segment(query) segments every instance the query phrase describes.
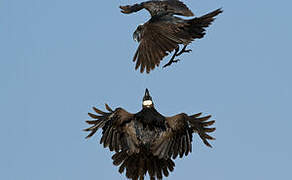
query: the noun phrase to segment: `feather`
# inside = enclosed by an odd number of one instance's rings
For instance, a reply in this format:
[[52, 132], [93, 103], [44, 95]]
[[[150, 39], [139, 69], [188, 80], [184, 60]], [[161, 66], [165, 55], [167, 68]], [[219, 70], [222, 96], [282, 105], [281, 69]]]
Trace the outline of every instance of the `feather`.
[[106, 113], [100, 110], [95, 107], [93, 107], [93, 110], [97, 113], [102, 115], [106, 115]]
[[179, 157], [182, 158], [184, 153], [183, 148], [184, 147], [183, 142], [183, 136], [179, 138]]
[[157, 176], [158, 171], [158, 167], [157, 163], [158, 163], [156, 159], [153, 159], [152, 162], [154, 174], [153, 176], [157, 175], [155, 176]]
[[169, 175], [169, 173], [167, 169], [167, 166], [164, 164], [163, 168], [162, 166], [163, 173], [167, 178]]
[[178, 156], [179, 150], [180, 140], [179, 142], [180, 139], [176, 136], [174, 147], [173, 159], [174, 159]]
[[129, 153], [130, 154], [134, 153], [134, 152], [136, 148], [135, 144], [134, 143], [129, 136], [127, 136], [125, 137], [127, 144], [127, 145], [129, 148], [128, 154]]
[[105, 106], [108, 111], [113, 113], [113, 110], [107, 105], [109, 104], [105, 104]]
[[98, 123], [102, 121], [100, 120], [96, 120], [90, 121], [92, 120], [87, 120], [86, 123], [91, 124], [98, 124]]
[[189, 134], [188, 130], [186, 133], [186, 147], [185, 156], [187, 156], [189, 154], [191, 145]]
[[[139, 46], [135, 53], [133, 58], [133, 62], [135, 62], [137, 59], [139, 52], [140, 46]], [[138, 61], [137, 61], [135, 69], [137, 69], [140, 65], [141, 62], [140, 61], [138, 66]]]
[[145, 162], [140, 156], [139, 158], [139, 162], [138, 169], [139, 167], [138, 174], [140, 178], [140, 180], [142, 176], [144, 179], [145, 167]]
[[212, 147], [210, 143], [205, 139], [202, 139], [205, 145], [209, 146], [207, 147]]
[[211, 115], [210, 115], [203, 117], [195, 119], [203, 122], [211, 118]]
[[94, 129], [94, 131], [93, 129], [91, 133], [90, 131], [90, 134], [85, 137], [86, 139], [89, 138], [95, 134], [98, 129]]
[[147, 161], [147, 167], [150, 178], [153, 177], [154, 177], [155, 173], [154, 175], [154, 168], [152, 162], [148, 157], [146, 161]]
[[187, 147], [187, 143], [186, 136], [185, 134], [182, 138], [182, 148], [183, 154], [186, 154], [187, 150], [188, 152]]
[[124, 161], [119, 168], [118, 172], [119, 170], [119, 173], [123, 173], [125, 169], [126, 165], [125, 161]]
[[170, 143], [170, 147], [167, 149], [169, 149], [168, 152], [168, 157], [167, 155], [168, 158], [172, 157], [174, 150], [175, 139], [173, 137]]
[[163, 175], [162, 177], [162, 172], [161, 163], [157, 158], [156, 163], [157, 166], [156, 171], [156, 175], [158, 179], [162, 179]]
[[104, 130], [103, 132], [102, 139], [101, 137], [100, 144], [104, 143], [107, 138], [110, 128], [106, 128], [105, 132]]
[[204, 128], [204, 131], [207, 132], [213, 132], [217, 129], [215, 128]]
[[215, 140], [215, 138], [207, 134], [203, 134], [203, 137], [207, 139], [214, 140]]
[[112, 156], [113, 162], [113, 164], [117, 166], [121, 164], [122, 162], [127, 160], [128, 159], [128, 155], [127, 155], [126, 151], [122, 151], [122, 152], [117, 153]]
[[167, 162], [167, 166], [170, 172], [171, 172], [175, 169], [174, 168], [175, 165], [171, 159], [168, 159]]
[[210, 126], [214, 124], [215, 122], [215, 120], [211, 120], [213, 121], [204, 122], [202, 123], [204, 127], [205, 126]]
[[202, 113], [201, 112], [190, 116], [191, 119], [196, 118], [200, 116], [201, 116]]
[[162, 152], [163, 152], [166, 147], [167, 149], [167, 141], [164, 141], [159, 147], [154, 155], [159, 156], [159, 158], [163, 158], [160, 156], [162, 156]]
[[[141, 61], [140, 72], [143, 73], [145, 68], [145, 62], [146, 64], [145, 59], [145, 53], [144, 52], [142, 53], [140, 54], [139, 52], [140, 56], [138, 57], [140, 61], [140, 57], [141, 59]], [[144, 49], [142, 50], [144, 51]]]
[[113, 147], [115, 146], [113, 146], [114, 132], [113, 127], [111, 127], [108, 138], [107, 144], [111, 152], [112, 150], [113, 152]]
[[117, 153], [118, 152], [120, 148], [119, 147], [119, 140], [120, 136], [119, 132], [116, 131], [115, 133], [114, 140], [114, 149]]
[[160, 158], [169, 158], [168, 154], [170, 146], [171, 146], [171, 142], [173, 142], [168, 140], [165, 147], [161, 153], [159, 157]]
[[99, 121], [97, 124], [91, 127], [84, 129], [84, 131], [90, 131], [97, 130], [102, 127], [103, 127], [103, 126], [105, 123], [105, 121]]
[[89, 116], [94, 119], [99, 119], [103, 117], [104, 116], [100, 116], [90, 113], [88, 113]]

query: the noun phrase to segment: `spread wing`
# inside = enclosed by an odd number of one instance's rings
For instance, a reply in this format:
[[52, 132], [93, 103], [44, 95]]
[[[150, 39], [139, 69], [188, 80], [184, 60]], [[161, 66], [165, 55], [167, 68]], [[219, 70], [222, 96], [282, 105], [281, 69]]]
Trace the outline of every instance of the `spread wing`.
[[182, 2], [178, 0], [161, 0], [159, 1], [149, 1], [138, 4], [122, 6], [120, 6], [121, 12], [125, 14], [128, 14], [139, 11], [144, 8], [153, 16], [161, 14], [174, 14], [184, 16], [190, 17], [188, 16], [194, 16], [194, 15], [190, 9]]
[[92, 126], [83, 130], [91, 133], [85, 138], [89, 138], [96, 133], [98, 129], [102, 128], [103, 132], [101, 137], [100, 144], [103, 144], [105, 148], [109, 147], [110, 151], [115, 151], [117, 152], [121, 150], [127, 150], [129, 153], [138, 151], [135, 145], [138, 141], [135, 135], [135, 131], [132, 127], [133, 114], [132, 114], [121, 108], [118, 108], [113, 111], [106, 103], [106, 109], [110, 112], [104, 112], [94, 107], [92, 108], [97, 114], [88, 113], [89, 116], [95, 120], [91, 120], [85, 121]]
[[141, 33], [141, 38], [140, 43], [136, 52], [133, 59], [134, 63], [136, 61], [135, 69], [138, 69], [140, 66], [140, 71], [142, 74], [146, 68], [147, 74], [156, 67], [154, 66], [159, 66], [161, 60], [166, 56], [172, 51], [177, 48], [178, 48], [179, 44], [186, 42], [186, 39], [189, 39], [189, 35], [181, 29], [186, 23], [177, 23], [175, 24], [168, 21], [159, 21], [157, 22], [148, 22], [143, 25]]
[[213, 147], [209, 144], [208, 140], [214, 140], [214, 138], [207, 134], [207, 133], [215, 131], [215, 128], [208, 128], [216, 121], [207, 121], [211, 116], [200, 117], [201, 113], [196, 114], [189, 116], [186, 114], [182, 113], [171, 117], [167, 117], [166, 120], [169, 126], [166, 132], [161, 134], [160, 138], [158, 138], [152, 148], [154, 155], [159, 156], [159, 158], [165, 158], [165, 159], [173, 157], [175, 159], [178, 155], [183, 158], [183, 155], [188, 155], [188, 153], [192, 152], [192, 135], [194, 132], [198, 133], [200, 137], [203, 141], [206, 146]]

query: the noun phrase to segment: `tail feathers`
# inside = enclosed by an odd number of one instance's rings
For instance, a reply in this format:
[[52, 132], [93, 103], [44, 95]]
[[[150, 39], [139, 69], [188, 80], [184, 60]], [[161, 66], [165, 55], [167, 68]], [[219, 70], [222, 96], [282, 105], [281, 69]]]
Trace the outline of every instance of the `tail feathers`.
[[169, 174], [169, 170], [171, 173], [174, 169], [175, 164], [174, 163], [171, 159], [160, 159], [156, 156], [151, 155], [143, 153], [128, 155], [126, 151], [116, 152], [112, 157], [114, 165], [119, 166], [119, 172], [122, 173], [126, 170], [126, 177], [132, 180], [144, 180], [144, 177], [148, 171], [148, 173], [150, 177], [150, 180], [160, 180], [164, 177], [163, 176], [167, 177]]
[[216, 16], [224, 11], [220, 8], [207, 14], [197, 18], [195, 18], [188, 20], [188, 22], [190, 26], [189, 31], [192, 35], [192, 37], [193, 39], [198, 38], [203, 38], [205, 34], [205, 28], [209, 26], [215, 20], [215, 16]]
[[198, 18], [200, 21], [201, 19], [201, 25], [204, 27], [208, 27], [212, 22], [213, 21], [215, 20], [215, 16], [216, 16], [224, 11], [220, 8], [216, 10], [209, 13]]

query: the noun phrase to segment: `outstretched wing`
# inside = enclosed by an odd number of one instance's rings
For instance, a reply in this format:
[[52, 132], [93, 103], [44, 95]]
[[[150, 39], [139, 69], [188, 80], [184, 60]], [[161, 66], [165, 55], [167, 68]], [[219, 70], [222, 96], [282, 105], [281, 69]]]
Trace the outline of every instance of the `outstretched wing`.
[[215, 131], [215, 128], [207, 128], [216, 122], [214, 121], [207, 121], [211, 116], [200, 117], [201, 113], [195, 114], [189, 117], [186, 113], [182, 113], [171, 117], [166, 117], [166, 120], [169, 127], [166, 132], [162, 133], [160, 137], [157, 140], [152, 148], [153, 154], [162, 158], [168, 158], [172, 157], [175, 159], [179, 154], [179, 157], [183, 157], [183, 155], [188, 155], [192, 150], [192, 133], [196, 132], [207, 146], [212, 147], [207, 140], [214, 140], [214, 138], [207, 134], [207, 133]]
[[159, 66], [161, 60], [171, 52], [175, 49], [179, 47], [179, 44], [185, 43], [189, 36], [186, 32], [181, 29], [185, 24], [183, 23], [172, 23], [168, 21], [160, 21], [156, 22], [147, 22], [142, 26], [140, 43], [132, 61], [136, 62], [135, 70], [140, 67], [140, 71], [142, 74], [146, 68], [147, 74], [156, 67], [154, 66]]
[[200, 117], [202, 113], [198, 113], [188, 117], [188, 121], [192, 130], [199, 135], [202, 140], [206, 146], [211, 147], [212, 147], [208, 140], [215, 140], [215, 138], [207, 134], [208, 133], [214, 132], [217, 129], [213, 127], [214, 128], [208, 127], [215, 123], [215, 120], [207, 121], [208, 120], [211, 118], [211, 115], [206, 116], [202, 117]]
[[97, 114], [88, 113], [89, 116], [95, 120], [89, 120], [85, 122], [93, 126], [83, 130], [91, 133], [85, 138], [89, 138], [95, 134], [98, 129], [102, 128], [103, 132], [101, 137], [100, 144], [103, 144], [105, 148], [109, 147], [110, 151], [115, 151], [117, 152], [121, 150], [131, 150], [128, 152], [133, 152], [137, 151], [135, 144], [137, 140], [135, 138], [135, 132], [133, 128], [131, 128], [131, 122], [133, 119], [133, 114], [132, 114], [121, 108], [118, 108], [113, 111], [106, 103], [105, 107], [110, 112], [104, 112], [94, 107], [93, 109]]
[[129, 5], [124, 6], [120, 6], [121, 12], [125, 14], [128, 14], [139, 11], [144, 8], [150, 13], [152, 17], [156, 15], [167, 14], [174, 14], [184, 16], [190, 17], [188, 16], [194, 16], [194, 15], [190, 9], [182, 2], [178, 0], [160, 0], [158, 1], [151, 1], [143, 2], [139, 4]]

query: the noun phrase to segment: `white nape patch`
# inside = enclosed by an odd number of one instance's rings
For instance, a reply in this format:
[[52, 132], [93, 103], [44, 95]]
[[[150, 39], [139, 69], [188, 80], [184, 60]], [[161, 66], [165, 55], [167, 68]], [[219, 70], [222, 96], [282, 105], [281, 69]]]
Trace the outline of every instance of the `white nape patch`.
[[148, 106], [152, 105], [152, 101], [150, 100], [147, 100], [143, 101], [143, 103], [144, 106]]

